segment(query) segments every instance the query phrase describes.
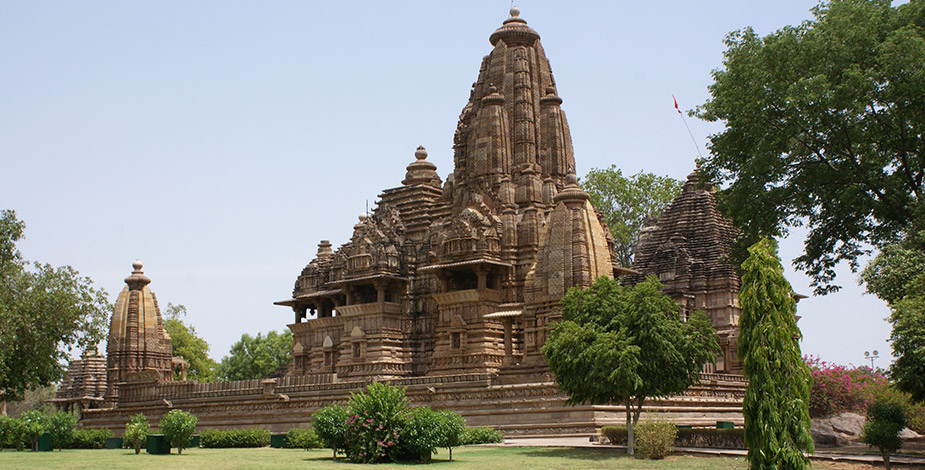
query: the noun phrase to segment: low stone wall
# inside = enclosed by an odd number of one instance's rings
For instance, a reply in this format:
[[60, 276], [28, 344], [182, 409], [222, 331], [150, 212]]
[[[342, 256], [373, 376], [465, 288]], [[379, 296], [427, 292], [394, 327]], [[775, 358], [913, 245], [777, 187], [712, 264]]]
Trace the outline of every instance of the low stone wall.
[[[191, 382], [127, 384], [120, 387], [120, 400], [116, 408], [85, 410], [80, 425], [87, 428], [108, 428], [120, 437], [129, 418], [136, 413], [144, 413], [154, 427], [162, 416], [171, 409], [183, 409], [199, 417], [198, 429], [227, 429], [247, 427], [259, 427], [282, 433], [292, 428], [308, 426], [313, 411], [332, 403], [347, 401], [351, 393], [365, 386], [365, 381], [340, 382], [331, 374], [327, 377], [312, 376], [202, 384]], [[514, 384], [498, 384], [494, 373], [445, 376], [428, 376], [396, 380], [391, 383], [406, 387], [407, 396], [413, 405], [456, 410], [473, 426], [493, 426], [511, 437], [548, 436], [589, 436], [597, 434], [602, 426], [623, 423], [625, 414], [622, 406], [567, 406], [566, 398], [553, 382]], [[645, 407], [645, 414], [655, 414], [682, 425], [711, 426], [717, 421], [730, 421], [742, 426], [741, 402], [746, 385], [739, 377], [708, 374], [701, 385], [696, 385], [683, 395], [649, 402]]]

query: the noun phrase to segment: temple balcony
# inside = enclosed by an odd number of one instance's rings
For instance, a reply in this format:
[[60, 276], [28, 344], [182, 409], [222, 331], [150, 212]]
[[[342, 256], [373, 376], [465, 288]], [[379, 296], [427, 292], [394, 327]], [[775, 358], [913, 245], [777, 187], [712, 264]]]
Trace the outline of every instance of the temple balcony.
[[467, 289], [434, 294], [433, 297], [440, 306], [464, 303], [473, 303], [487, 301], [487, 302], [500, 303], [503, 297], [503, 293], [501, 290], [489, 289]]
[[369, 303], [365, 303], [337, 307], [337, 311], [338, 315], [350, 316], [351, 315], [386, 314], [401, 314], [403, 311], [403, 307], [401, 303], [393, 302], [373, 302]]

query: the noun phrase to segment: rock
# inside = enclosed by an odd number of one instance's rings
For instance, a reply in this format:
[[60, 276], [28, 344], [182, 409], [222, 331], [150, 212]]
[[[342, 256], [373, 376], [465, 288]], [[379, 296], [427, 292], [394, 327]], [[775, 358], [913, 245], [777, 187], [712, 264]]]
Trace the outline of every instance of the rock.
[[908, 428], [905, 428], [900, 432], [899, 437], [904, 440], [913, 439], [915, 439], [921, 437], [921, 435], [912, 430]]
[[819, 446], [845, 446], [849, 444], [849, 442], [845, 435], [836, 431], [835, 430], [829, 420], [821, 419], [812, 421], [811, 432], [815, 444]]
[[853, 413], [845, 412], [828, 419], [835, 431], [854, 438], [859, 438], [866, 422], [866, 417]]

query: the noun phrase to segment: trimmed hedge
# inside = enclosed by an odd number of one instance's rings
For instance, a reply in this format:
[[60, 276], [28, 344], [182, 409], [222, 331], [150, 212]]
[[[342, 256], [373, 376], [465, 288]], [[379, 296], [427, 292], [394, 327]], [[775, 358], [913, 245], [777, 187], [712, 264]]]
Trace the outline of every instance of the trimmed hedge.
[[503, 433], [493, 428], [485, 426], [486, 427], [466, 427], [460, 438], [460, 445], [490, 444], [491, 443], [504, 443], [504, 438]]
[[294, 428], [289, 430], [286, 436], [286, 448], [302, 448], [307, 449], [324, 448], [323, 444], [313, 429], [307, 428]]
[[114, 437], [113, 432], [108, 429], [79, 429], [74, 431], [73, 437], [67, 448], [76, 449], [106, 449], [107, 440]]
[[[688, 447], [734, 449], [745, 449], [743, 428], [725, 429], [703, 428], [678, 428], [674, 447]], [[611, 445], [626, 445], [627, 434], [625, 426], [604, 426], [601, 430], [601, 434]]]
[[200, 432], [200, 443], [202, 448], [252, 448], [269, 446], [271, 437], [270, 431], [266, 429], [254, 428], [246, 429], [218, 430], [210, 429], [206, 429]]

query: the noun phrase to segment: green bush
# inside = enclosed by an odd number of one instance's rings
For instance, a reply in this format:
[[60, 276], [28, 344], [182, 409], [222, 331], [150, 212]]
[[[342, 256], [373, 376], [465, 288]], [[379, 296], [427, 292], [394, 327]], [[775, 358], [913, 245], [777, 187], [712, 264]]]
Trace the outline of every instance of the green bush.
[[294, 428], [289, 430], [286, 437], [286, 448], [302, 448], [308, 450], [308, 449], [323, 448], [324, 446], [322, 442], [314, 430], [309, 428]]
[[627, 431], [625, 426], [604, 426], [601, 430], [601, 435], [612, 445], [625, 445], [627, 441]]
[[178, 409], [174, 409], [169, 412], [160, 420], [159, 425], [160, 430], [165, 436], [171, 447], [176, 447], [178, 450], [178, 454], [182, 454], [183, 448], [187, 446], [194, 431], [198, 420], [195, 416], [187, 412]]
[[6, 447], [18, 447], [16, 442], [19, 438], [18, 426], [19, 426], [18, 420], [13, 419], [8, 416], [0, 416], [0, 452]]
[[400, 430], [398, 438], [397, 455], [400, 460], [417, 461], [429, 463], [438, 446], [442, 446], [447, 440], [442, 425], [444, 420], [439, 414], [428, 407], [421, 407], [411, 410], [407, 421]]
[[334, 460], [336, 458], [338, 450], [344, 451], [346, 444], [346, 423], [348, 416], [348, 412], [347, 408], [339, 404], [333, 404], [324, 407], [316, 411], [312, 416], [312, 426], [319, 439], [325, 447], [332, 449]]
[[438, 446], [447, 448], [449, 455], [449, 460], [452, 461], [452, 447], [461, 445], [463, 436], [466, 429], [466, 422], [464, 418], [456, 412], [452, 410], [443, 410], [437, 413], [442, 431], [441, 435], [442, 439]]
[[270, 445], [271, 434], [269, 430], [257, 428], [250, 428], [246, 429], [218, 430], [211, 429], [207, 429], [200, 432], [200, 443], [203, 448], [253, 448], [264, 447]]
[[135, 449], [136, 455], [140, 453], [141, 448], [145, 446], [148, 434], [150, 433], [150, 426], [144, 414], [138, 413], [130, 418], [129, 422], [126, 425], [126, 429], [123, 435], [123, 446]]
[[460, 445], [474, 445], [479, 444], [502, 443], [504, 442], [504, 435], [499, 431], [490, 427], [485, 426], [483, 427], [466, 427], [460, 438]]
[[348, 405], [348, 415], [346, 425], [345, 453], [351, 461], [359, 463], [372, 463], [396, 458], [393, 451], [403, 426], [407, 423], [409, 412], [408, 401], [405, 395], [405, 388], [375, 382], [368, 385], [364, 392], [352, 393]]
[[20, 435], [24, 445], [28, 446], [34, 450], [37, 450], [37, 442], [39, 437], [46, 431], [48, 423], [48, 415], [42, 411], [36, 410], [29, 410], [21, 414], [19, 420], [22, 424], [21, 433]]
[[897, 390], [891, 385], [887, 384], [875, 390], [874, 395], [876, 401], [887, 401], [899, 404], [903, 409], [907, 417], [907, 427], [912, 430], [921, 434], [925, 434], [925, 403], [914, 403], [908, 393]]
[[77, 421], [77, 417], [64, 411], [60, 411], [53, 414], [48, 418], [46, 430], [50, 435], [53, 448], [60, 450], [68, 446], [73, 438], [74, 431], [74, 427]]
[[647, 458], [653, 460], [658, 460], [663, 459], [673, 450], [673, 446], [677, 435], [677, 427], [675, 424], [663, 419], [641, 421], [635, 428], [635, 449], [639, 458]]
[[111, 430], [107, 429], [79, 429], [74, 431], [73, 438], [68, 448], [77, 449], [105, 449], [107, 439], [112, 438], [113, 434]]
[[890, 469], [889, 454], [901, 448], [903, 443], [899, 435], [900, 431], [906, 426], [906, 417], [901, 405], [887, 401], [877, 401], [868, 407], [868, 419], [863, 429], [861, 440], [869, 445], [878, 447], [882, 455], [886, 468]]

